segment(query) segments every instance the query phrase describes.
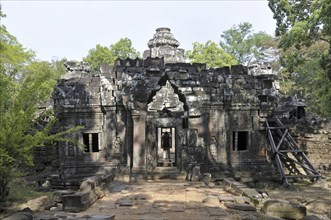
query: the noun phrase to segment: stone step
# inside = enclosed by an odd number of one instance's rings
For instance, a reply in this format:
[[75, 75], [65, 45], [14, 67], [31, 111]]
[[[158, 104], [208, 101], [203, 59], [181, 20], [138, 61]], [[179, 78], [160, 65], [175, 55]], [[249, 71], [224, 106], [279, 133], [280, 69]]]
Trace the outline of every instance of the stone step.
[[99, 174], [103, 174], [108, 173], [113, 170], [117, 168], [119, 166], [118, 164], [108, 163], [100, 163], [95, 162], [97, 163], [90, 163], [78, 164], [73, 166], [68, 164], [64, 164], [63, 169], [63, 170], [70, 169], [75, 169], [75, 175], [88, 175], [93, 174], [91, 175]]
[[148, 173], [148, 179], [156, 180], [157, 179], [173, 179], [182, 180], [186, 178], [186, 175], [184, 175], [176, 168], [178, 167], [156, 167], [153, 171], [153, 172]]
[[180, 173], [180, 171], [176, 168], [178, 167], [157, 167], [152, 171], [155, 173]]
[[173, 167], [174, 165], [174, 163], [170, 161], [164, 161], [162, 162], [158, 162], [158, 167]]

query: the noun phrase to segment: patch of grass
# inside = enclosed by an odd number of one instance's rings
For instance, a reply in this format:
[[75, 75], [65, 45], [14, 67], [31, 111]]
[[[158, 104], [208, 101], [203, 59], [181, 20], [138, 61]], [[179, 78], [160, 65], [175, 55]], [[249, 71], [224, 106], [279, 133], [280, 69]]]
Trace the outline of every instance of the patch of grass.
[[19, 203], [23, 203], [28, 201], [29, 200], [37, 198], [44, 195], [51, 195], [51, 192], [44, 192], [38, 191], [37, 183], [36, 185], [30, 183], [30, 184], [25, 180], [22, 178], [17, 178], [12, 180], [9, 184], [10, 189], [9, 194], [6, 200], [10, 202]]

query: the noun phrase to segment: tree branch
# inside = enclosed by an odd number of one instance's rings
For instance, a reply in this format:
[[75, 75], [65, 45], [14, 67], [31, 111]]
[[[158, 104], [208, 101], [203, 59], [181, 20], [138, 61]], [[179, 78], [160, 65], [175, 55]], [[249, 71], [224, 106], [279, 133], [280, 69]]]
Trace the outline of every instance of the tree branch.
[[330, 40], [328, 40], [324, 38], [320, 37], [319, 39], [330, 44]]

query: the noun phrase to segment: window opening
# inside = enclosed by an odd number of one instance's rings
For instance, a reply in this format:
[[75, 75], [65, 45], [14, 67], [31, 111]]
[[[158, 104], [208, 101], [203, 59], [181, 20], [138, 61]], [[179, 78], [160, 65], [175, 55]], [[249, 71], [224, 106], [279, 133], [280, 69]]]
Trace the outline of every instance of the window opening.
[[238, 137], [237, 150], [240, 151], [247, 150], [248, 142], [248, 132], [238, 132]]
[[183, 118], [182, 119], [182, 128], [184, 129], [188, 129], [188, 119], [189, 118], [185, 117]]
[[232, 147], [233, 151], [244, 151], [248, 149], [248, 132], [246, 131], [235, 131], [233, 132], [232, 143]]
[[83, 133], [83, 142], [85, 146], [85, 152], [99, 152], [99, 134], [97, 133]]
[[237, 132], [233, 132], [232, 142], [233, 150], [234, 151], [236, 151], [236, 146], [237, 146], [236, 142], [237, 140], [236, 135], [237, 137]]

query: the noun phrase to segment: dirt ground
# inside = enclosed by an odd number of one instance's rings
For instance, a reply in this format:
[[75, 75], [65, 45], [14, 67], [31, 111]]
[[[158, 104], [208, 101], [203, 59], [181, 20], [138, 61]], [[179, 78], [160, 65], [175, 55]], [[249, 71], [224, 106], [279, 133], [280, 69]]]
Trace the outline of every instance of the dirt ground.
[[[223, 202], [219, 202], [219, 197], [226, 198], [234, 198], [241, 203], [247, 203], [248, 198], [235, 196], [229, 193], [223, 189], [222, 182], [211, 183], [207, 184], [203, 182], [191, 182], [183, 180], [159, 180], [157, 181], [149, 181], [135, 184], [117, 181], [112, 182], [110, 195], [106, 196], [99, 200], [84, 212], [76, 213], [71, 213], [59, 211], [54, 212], [46, 211], [37, 212], [33, 214], [33, 219], [76, 219], [87, 220], [94, 215], [106, 215], [110, 216], [115, 215], [116, 220], [195, 220], [207, 219], [218, 220], [225, 219], [266, 220], [277, 219], [263, 214], [259, 212], [259, 208], [255, 211], [241, 211], [227, 208]], [[297, 183], [291, 186], [285, 187], [275, 183], [271, 185], [263, 184], [255, 188], [268, 194], [269, 198], [274, 199], [281, 199], [307, 206], [307, 215], [314, 215], [323, 220], [330, 220], [331, 204], [331, 199], [330, 182], [323, 181], [312, 184], [307, 184]], [[61, 218], [58, 216], [66, 216]]]
[[232, 195], [223, 190], [222, 185], [216, 185], [211, 188], [204, 183], [199, 182], [197, 183], [181, 181], [156, 181], [137, 184], [124, 184], [119, 182], [115, 182], [112, 189], [113, 193], [109, 196], [98, 201], [91, 207], [87, 211], [77, 214], [77, 218], [96, 213], [116, 215], [116, 220], [127, 219], [139, 219], [143, 220], [154, 219], [158, 220], [173, 219], [179, 220], [208, 219], [272, 219], [258, 212], [250, 211], [240, 211], [228, 209], [221, 203], [217, 205], [204, 201], [209, 196], [218, 196], [231, 197]]
[[281, 199], [289, 201], [292, 203], [304, 205], [307, 209], [308, 214], [312, 214], [317, 216], [323, 219], [331, 219], [331, 192], [330, 187], [331, 181], [322, 180], [315, 183], [302, 182], [298, 182], [292, 185], [285, 187], [280, 186], [276, 188], [274, 188], [267, 190], [269, 197], [273, 199]]

